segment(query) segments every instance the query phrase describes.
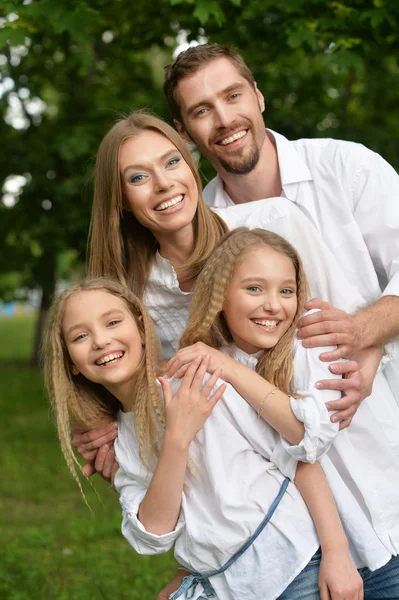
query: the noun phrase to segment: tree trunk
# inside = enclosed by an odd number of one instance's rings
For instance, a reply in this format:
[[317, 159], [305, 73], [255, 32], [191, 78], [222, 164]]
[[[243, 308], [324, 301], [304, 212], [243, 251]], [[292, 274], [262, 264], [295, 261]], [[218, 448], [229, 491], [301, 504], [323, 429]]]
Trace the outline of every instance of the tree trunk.
[[38, 318], [36, 323], [34, 341], [31, 359], [31, 364], [34, 366], [39, 366], [40, 360], [40, 352], [43, 329], [47, 314], [52, 302], [55, 290], [56, 282], [56, 253], [46, 252], [41, 259], [39, 267], [37, 280], [40, 284], [42, 289], [42, 295]]

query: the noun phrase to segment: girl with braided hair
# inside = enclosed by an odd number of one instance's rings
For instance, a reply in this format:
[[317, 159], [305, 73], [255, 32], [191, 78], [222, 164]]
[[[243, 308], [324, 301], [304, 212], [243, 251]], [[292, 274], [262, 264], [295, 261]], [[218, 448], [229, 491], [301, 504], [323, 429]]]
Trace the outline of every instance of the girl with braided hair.
[[[205, 355], [209, 357], [208, 372], [213, 373], [215, 368], [222, 368], [223, 378], [245, 397], [260, 418], [266, 408], [289, 394], [291, 409], [299, 420], [305, 420], [309, 402], [324, 403], [330, 400], [324, 391], [319, 391], [314, 385], [328, 367], [318, 359], [320, 348], [306, 349], [296, 337], [296, 326], [303, 313], [307, 292], [307, 284], [299, 254], [287, 241], [272, 232], [258, 229], [239, 228], [225, 235], [212, 254], [197, 280], [187, 325], [181, 337], [181, 348], [167, 366], [167, 375], [182, 376], [193, 359]], [[385, 434], [365, 401], [361, 405], [351, 426], [340, 433], [327, 453], [320, 457], [320, 463], [326, 475], [348, 538], [351, 554], [364, 580], [364, 599], [399, 598], [399, 491], [392, 481], [399, 481], [399, 463]], [[308, 565], [279, 598], [286, 600], [290, 598], [319, 598], [318, 577], [321, 598], [335, 598], [334, 590], [327, 589], [323, 571], [323, 563], [313, 557]], [[247, 367], [254, 369], [264, 379], [263, 397], [251, 395]], [[316, 446], [310, 432], [305, 444]], [[300, 454], [291, 448], [289, 452], [301, 460]], [[317, 465], [303, 465], [311, 469]]]

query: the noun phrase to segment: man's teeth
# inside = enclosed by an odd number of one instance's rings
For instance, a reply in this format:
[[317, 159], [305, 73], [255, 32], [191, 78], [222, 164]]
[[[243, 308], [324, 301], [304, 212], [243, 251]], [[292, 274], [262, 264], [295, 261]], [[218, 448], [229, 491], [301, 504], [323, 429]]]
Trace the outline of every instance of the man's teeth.
[[183, 195], [179, 195], [159, 205], [154, 209], [158, 211], [164, 210], [175, 205], [179, 203], [183, 200]]
[[106, 364], [114, 360], [118, 359], [122, 357], [124, 353], [123, 352], [120, 352], [111, 354], [108, 355], [103, 357], [97, 361], [96, 362], [97, 365], [101, 365]]
[[226, 138], [220, 142], [218, 142], [222, 145], [226, 145], [233, 142], [234, 141], [240, 139], [246, 135], [246, 131], [245, 130], [234, 134], [231, 136], [227, 138]]
[[254, 320], [255, 323], [263, 326], [271, 328], [276, 327], [279, 323], [279, 321], [263, 320]]

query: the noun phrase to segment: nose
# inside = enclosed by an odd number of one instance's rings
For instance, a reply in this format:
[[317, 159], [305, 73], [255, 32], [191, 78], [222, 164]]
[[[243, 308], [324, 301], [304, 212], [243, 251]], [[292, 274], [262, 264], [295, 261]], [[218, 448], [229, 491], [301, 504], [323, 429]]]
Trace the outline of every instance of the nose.
[[278, 312], [278, 311], [280, 307], [280, 300], [279, 295], [280, 294], [272, 292], [267, 293], [264, 298], [263, 305], [264, 309], [268, 312], [274, 313]]
[[92, 342], [93, 349], [98, 350], [104, 348], [110, 344], [111, 343], [111, 339], [107, 333], [108, 332], [98, 331], [93, 334], [93, 344]]
[[168, 174], [163, 168], [154, 172], [154, 186], [156, 191], [164, 191], [170, 189], [173, 185], [173, 181]]
[[215, 108], [216, 126], [220, 128], [225, 128], [231, 125], [232, 118], [228, 106], [224, 103], [219, 103]]

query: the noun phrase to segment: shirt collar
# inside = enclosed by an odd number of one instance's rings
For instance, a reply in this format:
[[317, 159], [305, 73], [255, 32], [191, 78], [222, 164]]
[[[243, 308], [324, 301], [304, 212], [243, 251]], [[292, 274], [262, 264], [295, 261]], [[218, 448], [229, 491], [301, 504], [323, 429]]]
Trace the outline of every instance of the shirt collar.
[[249, 367], [254, 370], [255, 369], [260, 358], [263, 352], [263, 349], [253, 354], [249, 354], [240, 349], [233, 343], [229, 346], [229, 352], [230, 356], [239, 362]]
[[[312, 181], [313, 177], [308, 167], [295, 148], [294, 144], [284, 136], [267, 128], [266, 130], [271, 140], [275, 144], [277, 152], [281, 182], [283, 190], [282, 195], [291, 201], [295, 201], [299, 182]], [[231, 200], [224, 190], [222, 179], [218, 176], [216, 177], [215, 198], [215, 207], [220, 206], [219, 198], [227, 197], [229, 205]]]

